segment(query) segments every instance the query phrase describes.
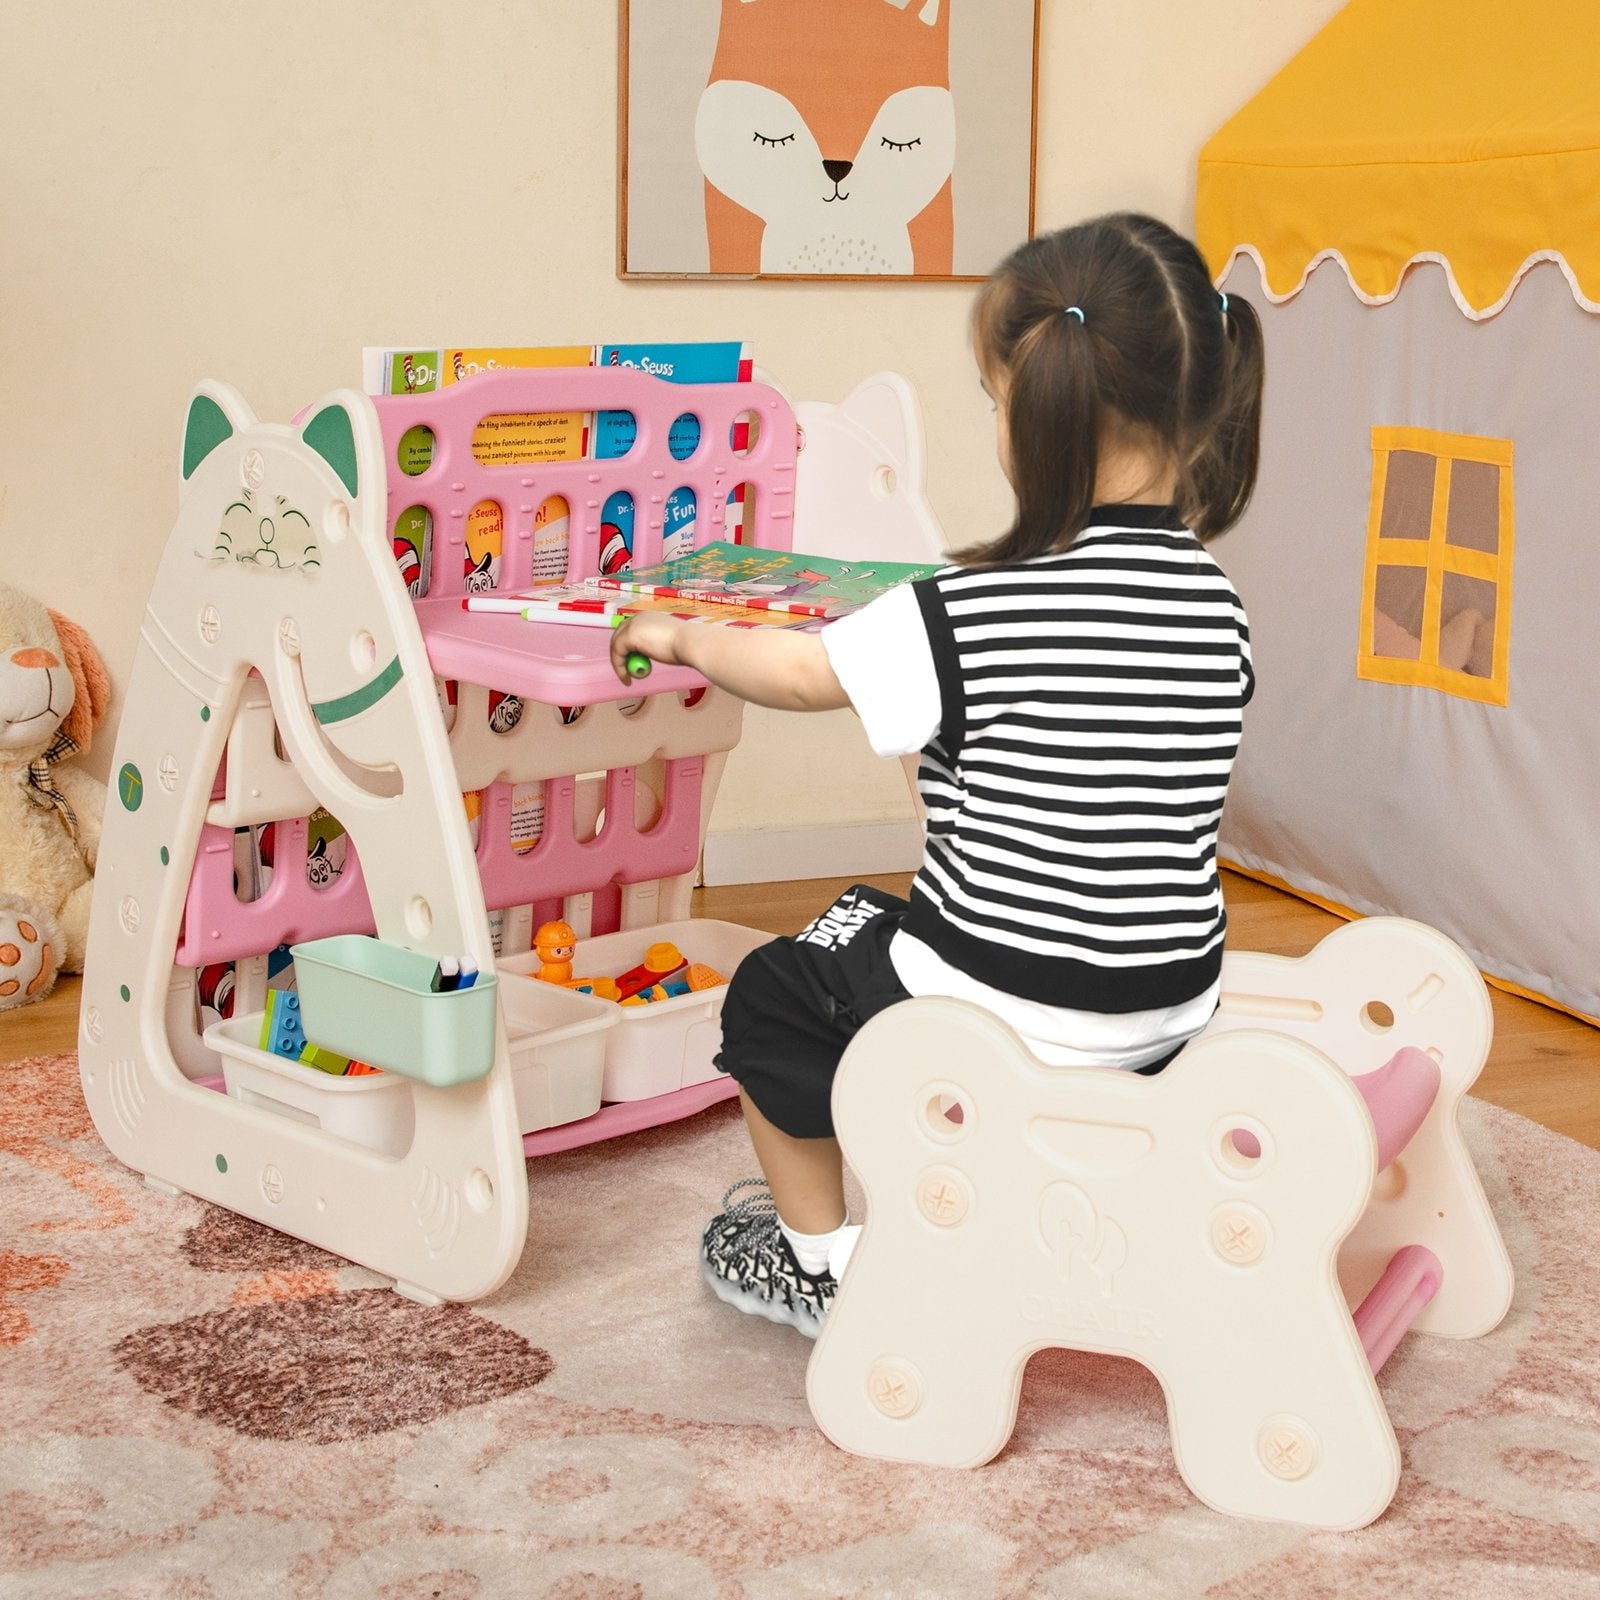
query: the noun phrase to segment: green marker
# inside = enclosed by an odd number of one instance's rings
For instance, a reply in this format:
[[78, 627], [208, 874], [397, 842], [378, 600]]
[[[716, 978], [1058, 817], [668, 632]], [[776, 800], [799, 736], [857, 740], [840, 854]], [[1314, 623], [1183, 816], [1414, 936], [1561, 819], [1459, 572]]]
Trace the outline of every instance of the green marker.
[[[653, 666], [650, 660], [643, 652], [629, 652], [625, 659], [625, 666], [630, 678], [642, 679], [649, 676]], [[620, 628], [627, 619], [627, 613], [612, 613], [609, 617], [609, 624], [613, 629]]]

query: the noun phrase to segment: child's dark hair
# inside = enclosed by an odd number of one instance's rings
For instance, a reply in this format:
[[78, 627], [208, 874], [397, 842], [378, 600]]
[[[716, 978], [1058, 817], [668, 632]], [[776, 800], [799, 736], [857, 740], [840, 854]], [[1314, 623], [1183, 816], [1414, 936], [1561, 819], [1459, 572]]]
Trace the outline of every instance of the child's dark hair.
[[1147, 215], [1119, 212], [1028, 241], [1008, 256], [980, 289], [973, 312], [973, 340], [984, 379], [1005, 410], [1011, 479], [1017, 498], [1017, 521], [1001, 538], [957, 556], [969, 564], [1001, 564], [1064, 548], [1089, 522], [1102, 447], [1122, 440], [1170, 457], [1177, 471], [1177, 507], [1201, 540], [1226, 530], [1243, 514], [1257, 473], [1263, 365], [1261, 326], [1253, 307], [1236, 296], [1219, 296], [1193, 243]]

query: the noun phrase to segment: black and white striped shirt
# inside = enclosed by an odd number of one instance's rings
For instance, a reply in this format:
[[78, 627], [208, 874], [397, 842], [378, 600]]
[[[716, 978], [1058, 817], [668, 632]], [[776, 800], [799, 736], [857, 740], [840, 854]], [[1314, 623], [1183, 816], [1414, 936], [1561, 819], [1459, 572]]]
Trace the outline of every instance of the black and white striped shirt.
[[904, 928], [955, 968], [1010, 994], [1051, 1005], [1115, 1014], [1171, 1006], [1207, 991], [1219, 974], [1225, 919], [1214, 853], [1221, 809], [1253, 683], [1246, 618], [1230, 582], [1169, 507], [1104, 507], [1068, 550], [998, 570], [950, 568], [914, 586], [939, 682], [939, 729], [923, 751], [919, 786], [927, 809], [927, 847]]

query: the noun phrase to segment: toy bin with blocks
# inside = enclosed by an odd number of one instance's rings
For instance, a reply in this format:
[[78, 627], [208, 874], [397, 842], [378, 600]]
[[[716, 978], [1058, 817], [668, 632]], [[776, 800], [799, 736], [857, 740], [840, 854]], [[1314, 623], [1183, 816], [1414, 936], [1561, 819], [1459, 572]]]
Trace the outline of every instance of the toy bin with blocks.
[[251, 1012], [216, 1021], [203, 1030], [205, 1043], [220, 1058], [226, 1094], [238, 1100], [394, 1158], [403, 1155], [410, 1146], [415, 1126], [414, 1099], [407, 1078], [384, 1072], [339, 1077], [265, 1048], [260, 1043], [264, 1013]]
[[[607, 1103], [643, 1100], [712, 1081], [718, 1076], [714, 1062], [721, 1043], [721, 1011], [726, 983], [633, 1005], [581, 997], [612, 1012], [612, 1026], [603, 1034], [605, 1061], [601, 1098]], [[614, 977], [642, 965], [654, 945], [674, 944], [689, 963], [708, 966], [727, 979], [745, 955], [772, 939], [769, 933], [718, 919], [694, 918], [611, 933], [581, 941], [574, 968], [576, 976]], [[511, 992], [557, 988], [532, 976], [541, 963], [536, 951], [502, 960], [496, 965], [504, 988]]]

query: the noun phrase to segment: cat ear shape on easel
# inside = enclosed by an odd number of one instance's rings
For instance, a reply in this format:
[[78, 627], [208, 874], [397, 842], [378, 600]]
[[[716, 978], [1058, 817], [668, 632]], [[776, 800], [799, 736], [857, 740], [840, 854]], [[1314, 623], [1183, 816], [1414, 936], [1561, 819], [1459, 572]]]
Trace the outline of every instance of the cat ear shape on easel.
[[181, 472], [183, 482], [187, 483], [201, 464], [220, 445], [235, 434], [255, 427], [256, 420], [248, 405], [237, 391], [227, 384], [208, 379], [198, 385], [189, 405], [184, 432]]
[[352, 500], [360, 498], [364, 488], [375, 487], [381, 494], [383, 482], [381, 430], [370, 398], [356, 391], [345, 389], [332, 392], [300, 414], [307, 420], [295, 424], [304, 443], [328, 463]]
[[329, 403], [317, 409], [300, 431], [303, 441], [329, 464], [352, 497], [358, 495], [361, 478], [358, 466], [354, 427], [349, 411], [340, 403]]
[[839, 405], [840, 412], [853, 420], [872, 435], [898, 470], [920, 484], [925, 470], [923, 430], [915, 395], [907, 381], [898, 374], [882, 372], [865, 379]]

